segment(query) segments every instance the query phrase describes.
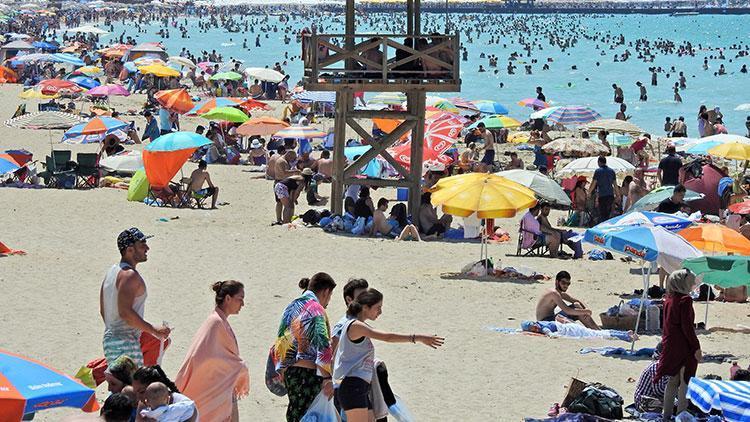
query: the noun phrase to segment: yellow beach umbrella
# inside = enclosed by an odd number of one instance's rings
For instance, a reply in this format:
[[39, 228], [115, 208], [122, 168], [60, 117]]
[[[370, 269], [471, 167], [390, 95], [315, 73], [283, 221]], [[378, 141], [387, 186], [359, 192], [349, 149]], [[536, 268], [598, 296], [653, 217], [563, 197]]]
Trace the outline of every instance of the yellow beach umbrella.
[[707, 151], [710, 155], [727, 159], [744, 160], [750, 160], [750, 144], [735, 142], [730, 142], [721, 144], [711, 148]]
[[23, 99], [49, 99], [58, 98], [61, 96], [57, 93], [50, 95], [44, 94], [39, 90], [33, 88], [25, 90], [19, 94], [19, 97]]
[[511, 143], [526, 143], [530, 140], [530, 136], [529, 132], [516, 132], [508, 136], [508, 142]]
[[433, 188], [431, 199], [433, 205], [440, 206], [445, 213], [463, 217], [467, 217], [474, 213], [479, 218], [503, 218], [515, 216], [517, 212], [533, 206], [536, 202], [534, 192], [527, 187], [503, 177], [486, 173], [469, 173], [441, 179]]
[[94, 66], [86, 66], [76, 69], [76, 71], [90, 77], [95, 77], [100, 76], [104, 74], [102, 69], [100, 67]]
[[158, 64], [149, 65], [138, 67], [139, 71], [144, 74], [152, 74], [158, 77], [177, 77], [182, 76], [180, 72], [174, 69], [164, 65]]

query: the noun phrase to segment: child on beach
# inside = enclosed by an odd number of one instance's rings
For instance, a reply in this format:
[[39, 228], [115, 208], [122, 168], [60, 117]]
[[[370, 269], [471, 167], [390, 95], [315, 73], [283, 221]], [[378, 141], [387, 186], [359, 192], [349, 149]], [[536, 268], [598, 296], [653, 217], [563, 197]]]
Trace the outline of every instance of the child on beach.
[[164, 383], [158, 382], [154, 382], [147, 387], [146, 392], [145, 401], [148, 407], [140, 412], [141, 417], [158, 422], [182, 422], [190, 420], [196, 410], [193, 400], [188, 400], [177, 402], [170, 404], [170, 399], [171, 395], [169, 389]]

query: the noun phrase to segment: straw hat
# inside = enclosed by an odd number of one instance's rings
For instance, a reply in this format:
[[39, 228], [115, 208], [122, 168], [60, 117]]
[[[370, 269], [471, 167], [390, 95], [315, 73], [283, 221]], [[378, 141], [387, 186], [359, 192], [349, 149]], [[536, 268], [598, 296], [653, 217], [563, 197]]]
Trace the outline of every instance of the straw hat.
[[254, 139], [251, 144], [251, 148], [254, 149], [256, 149], [261, 148], [261, 144], [259, 140], [258, 139]]
[[306, 176], [313, 176], [314, 173], [313, 172], [311, 168], [304, 168], [301, 173], [301, 175]]

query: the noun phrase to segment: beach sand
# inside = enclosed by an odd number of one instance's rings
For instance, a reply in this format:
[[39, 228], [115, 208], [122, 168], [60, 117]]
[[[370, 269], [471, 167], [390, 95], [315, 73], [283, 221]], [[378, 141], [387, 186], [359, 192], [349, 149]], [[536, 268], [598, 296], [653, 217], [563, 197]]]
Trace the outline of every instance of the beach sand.
[[[636, 379], [648, 362], [578, 354], [579, 348], [591, 346], [628, 346], [620, 341], [555, 339], [493, 333], [486, 326], [517, 327], [523, 319], [533, 319], [536, 299], [553, 281], [531, 283], [468, 279], [457, 275], [464, 265], [479, 258], [479, 243], [407, 242], [326, 234], [319, 228], [271, 227], [274, 206], [271, 184], [243, 166], [210, 165], [209, 172], [221, 191], [220, 200], [231, 203], [216, 210], [156, 208], [126, 200], [126, 192], [118, 189], [66, 190], [0, 188], [0, 241], [29, 254], [0, 258], [0, 307], [0, 348], [38, 359], [71, 375], [92, 358], [102, 356], [103, 325], [98, 310], [99, 287], [106, 270], [120, 258], [114, 240], [120, 231], [133, 225], [154, 236], [149, 242], [149, 260], [138, 267], [149, 287], [145, 319], [155, 323], [165, 320], [173, 327], [173, 343], [162, 364], [173, 378], [198, 327], [213, 308], [212, 281], [237, 278], [246, 285], [246, 307], [230, 320], [252, 377], [250, 397], [239, 402], [241, 421], [281, 421], [287, 401], [268, 392], [263, 381], [267, 353], [275, 338], [281, 311], [298, 294], [297, 281], [318, 271], [329, 272], [339, 284], [327, 313], [333, 325], [344, 312], [341, 288], [349, 277], [363, 277], [385, 294], [382, 317], [372, 323], [377, 329], [443, 335], [446, 346], [436, 351], [421, 345], [376, 343], [377, 356], [388, 364], [391, 384], [419, 421], [516, 421], [525, 416], [543, 416], [552, 403], [562, 401], [565, 385], [572, 376], [613, 386], [630, 404], [635, 385], [628, 378]], [[528, 267], [552, 277], [561, 269], [572, 272], [571, 294], [584, 300], [598, 313], [620, 302], [617, 295], [641, 287], [638, 265], [619, 261], [578, 261], [515, 257], [517, 218], [495, 221], [511, 233], [512, 242], [488, 247], [497, 265]], [[51, 150], [47, 131], [20, 130], [0, 127], [0, 149], [27, 148], [40, 161]], [[747, 336], [734, 333], [699, 335], [705, 353], [735, 353], [743, 366], [748, 365]], [[709, 326], [747, 324], [750, 308], [745, 304], [715, 304], [709, 308]], [[18, 103], [19, 86], [0, 86], [0, 116], [10, 116]], [[53, 131], [54, 148], [93, 153], [99, 146], [58, 144], [62, 131]], [[701, 364], [698, 374], [715, 373], [727, 378], [729, 364]], [[34, 420], [55, 421], [75, 410], [44, 411]], [[636, 346], [655, 347], [658, 337], [646, 335]], [[205, 119], [183, 119], [183, 130], [191, 130]], [[395, 199], [395, 190], [383, 188], [372, 196]], [[115, 99], [115, 104], [137, 104], [137, 99]], [[97, 389], [100, 400], [107, 396], [106, 385]], [[697, 319], [703, 318], [704, 307], [696, 304]], [[190, 172], [196, 164], [188, 163], [183, 171]], [[327, 197], [330, 185], [320, 190]], [[142, 131], [143, 118], [136, 118]]]

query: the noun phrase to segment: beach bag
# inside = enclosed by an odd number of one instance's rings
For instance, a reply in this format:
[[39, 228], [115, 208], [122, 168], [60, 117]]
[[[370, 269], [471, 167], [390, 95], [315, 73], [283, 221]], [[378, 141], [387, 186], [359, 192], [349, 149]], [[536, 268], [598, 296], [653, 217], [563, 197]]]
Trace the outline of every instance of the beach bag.
[[301, 218], [304, 223], [309, 225], [313, 225], [318, 224], [321, 219], [320, 213], [318, 211], [311, 209], [302, 214]]
[[269, 391], [278, 396], [282, 397], [286, 395], [287, 391], [283, 380], [283, 376], [276, 369], [275, 349], [273, 345], [269, 350], [269, 354], [267, 360], [265, 375], [265, 384]]
[[585, 413], [609, 419], [623, 419], [623, 399], [619, 394], [607, 386], [598, 383], [594, 383], [587, 386], [572, 402], [568, 408], [569, 412], [580, 413]]
[[299, 422], [339, 422], [337, 411], [333, 403], [332, 399], [328, 399], [322, 390], [317, 396]]

